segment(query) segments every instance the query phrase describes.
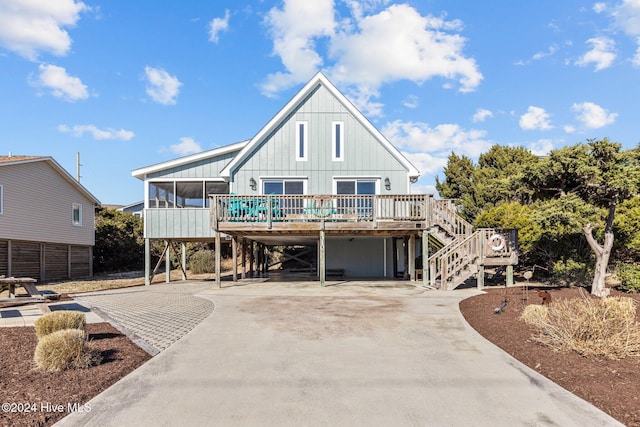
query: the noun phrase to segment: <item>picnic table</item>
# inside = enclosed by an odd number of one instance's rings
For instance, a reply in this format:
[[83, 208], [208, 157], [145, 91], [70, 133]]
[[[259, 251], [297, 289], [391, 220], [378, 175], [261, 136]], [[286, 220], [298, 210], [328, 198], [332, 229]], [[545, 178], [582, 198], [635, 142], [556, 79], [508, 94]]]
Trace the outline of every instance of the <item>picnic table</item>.
[[16, 298], [15, 291], [16, 286], [22, 286], [27, 292], [29, 296], [39, 298], [44, 298], [41, 292], [37, 290], [35, 284], [38, 280], [31, 278], [22, 278], [11, 277], [7, 278], [0, 278], [0, 284], [5, 284], [9, 285], [9, 298]]

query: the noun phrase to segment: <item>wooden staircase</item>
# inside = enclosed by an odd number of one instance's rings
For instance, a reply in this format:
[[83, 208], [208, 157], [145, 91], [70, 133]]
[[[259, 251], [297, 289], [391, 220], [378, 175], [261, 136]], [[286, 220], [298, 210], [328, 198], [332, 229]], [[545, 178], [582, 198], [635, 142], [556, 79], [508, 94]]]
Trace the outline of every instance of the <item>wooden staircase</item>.
[[484, 265], [512, 265], [517, 264], [517, 230], [478, 229], [474, 231], [472, 225], [458, 215], [453, 200], [434, 200], [431, 206], [431, 224], [435, 224], [429, 231], [430, 235], [440, 241], [441, 245], [436, 245], [437, 250], [428, 259], [428, 267], [429, 286], [445, 290], [452, 290], [459, 286], [474, 275], [483, 272]]

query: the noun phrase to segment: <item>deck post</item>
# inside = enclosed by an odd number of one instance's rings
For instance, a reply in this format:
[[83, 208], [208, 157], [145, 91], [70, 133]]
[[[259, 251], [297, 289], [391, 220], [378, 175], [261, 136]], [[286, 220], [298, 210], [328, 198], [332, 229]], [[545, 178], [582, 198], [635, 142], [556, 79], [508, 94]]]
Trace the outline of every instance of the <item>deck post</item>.
[[151, 277], [151, 262], [150, 245], [150, 241], [149, 237], [144, 239], [145, 245], [145, 251], [144, 268], [145, 286], [149, 286], [150, 285]]
[[253, 239], [250, 243], [249, 260], [249, 270], [251, 277], [255, 277], [254, 272], [254, 243]]
[[217, 288], [221, 288], [221, 255], [220, 253], [221, 249], [220, 232], [216, 230], [215, 233], [215, 270], [216, 280], [215, 278]]
[[246, 239], [242, 238], [240, 243], [241, 247], [241, 266], [242, 264], [241, 273], [241, 279], [245, 279], [246, 277]]
[[320, 280], [321, 286], [325, 287], [326, 273], [325, 240], [325, 231], [320, 229], [319, 236], [319, 262], [318, 269]]
[[506, 285], [507, 287], [515, 285], [514, 284], [514, 268], [512, 264], [510, 264], [506, 266]]
[[415, 254], [416, 250], [415, 245], [415, 234], [411, 234], [409, 237], [409, 245], [408, 249], [409, 263], [409, 279], [412, 281], [416, 280], [415, 279]]
[[425, 228], [422, 232], [422, 286], [427, 287], [429, 283], [429, 268], [428, 262], [429, 254], [428, 256], [429, 249], [429, 245], [428, 232]]
[[409, 245], [407, 236], [403, 236], [403, 256], [404, 260], [403, 265], [403, 279], [406, 279], [405, 280], [409, 278], [408, 268], [409, 262], [408, 247]]
[[478, 266], [477, 281], [477, 289], [480, 290], [484, 289], [485, 269], [484, 265], [482, 264]]
[[182, 274], [182, 279], [183, 281], [187, 280], [186, 270], [187, 266], [186, 257], [187, 259], [187, 249], [186, 244], [185, 242], [181, 242], [181, 254]]
[[232, 280], [237, 283], [238, 277], [237, 255], [238, 247], [237, 240], [237, 236], [233, 235], [235, 236], [232, 236], [232, 262], [233, 266], [232, 275]]
[[166, 241], [167, 249], [165, 255], [165, 281], [166, 283], [170, 283], [171, 260], [171, 242], [172, 241], [168, 240]]

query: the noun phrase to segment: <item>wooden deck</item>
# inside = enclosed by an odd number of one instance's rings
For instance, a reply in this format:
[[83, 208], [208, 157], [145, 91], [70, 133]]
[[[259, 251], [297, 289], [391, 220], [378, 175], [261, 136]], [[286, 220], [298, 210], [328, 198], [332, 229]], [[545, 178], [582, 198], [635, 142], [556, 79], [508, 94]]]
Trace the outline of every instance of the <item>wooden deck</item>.
[[433, 220], [429, 215], [433, 198], [429, 195], [385, 195], [357, 196], [350, 195], [282, 196], [277, 195], [259, 196], [213, 195], [211, 203], [211, 213], [212, 229], [223, 232], [238, 233], [253, 233], [316, 234], [321, 230], [334, 234], [351, 233], [385, 234], [385, 232], [411, 231], [415, 232], [428, 228]]

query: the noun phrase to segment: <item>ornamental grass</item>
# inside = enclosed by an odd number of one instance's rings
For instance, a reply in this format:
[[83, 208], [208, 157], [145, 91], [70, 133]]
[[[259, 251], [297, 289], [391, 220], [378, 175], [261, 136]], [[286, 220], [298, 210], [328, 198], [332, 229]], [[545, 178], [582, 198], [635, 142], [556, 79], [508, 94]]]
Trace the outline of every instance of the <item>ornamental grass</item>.
[[636, 304], [633, 299], [624, 297], [611, 297], [600, 299], [587, 298], [577, 299], [566, 299], [555, 301], [548, 306], [530, 305], [525, 308], [521, 317], [523, 321], [536, 329], [533, 339], [559, 352], [574, 351], [584, 356], [592, 356], [603, 357], [610, 359], [622, 359], [627, 357], [640, 355], [640, 325], [636, 320]]

